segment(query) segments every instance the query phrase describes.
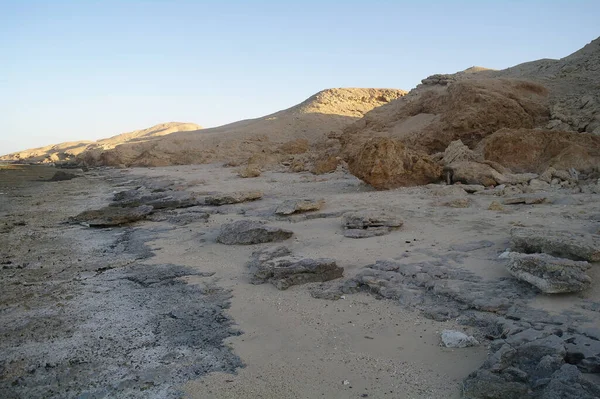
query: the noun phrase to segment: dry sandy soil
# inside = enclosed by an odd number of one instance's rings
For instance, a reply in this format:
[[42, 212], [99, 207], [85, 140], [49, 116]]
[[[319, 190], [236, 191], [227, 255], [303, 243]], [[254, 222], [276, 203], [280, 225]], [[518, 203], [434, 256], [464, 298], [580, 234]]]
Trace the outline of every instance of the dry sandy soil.
[[[347, 294], [338, 300], [317, 299], [310, 293], [322, 286], [317, 283], [295, 286], [281, 292], [271, 284], [253, 285], [246, 265], [253, 251], [278, 244], [224, 245], [215, 241], [222, 224], [239, 219], [261, 219], [293, 231], [294, 237], [284, 242], [295, 254], [310, 258], [325, 257], [336, 259], [346, 281], [377, 260], [393, 259], [402, 263], [435, 262], [442, 267], [471, 272], [488, 282], [510, 277], [498, 256], [509, 246], [509, 230], [515, 225], [597, 233], [600, 210], [599, 196], [562, 190], [543, 192], [553, 203], [506, 205], [504, 211], [487, 210], [491, 202], [503, 199], [493, 195], [441, 194], [439, 186], [376, 191], [342, 170], [323, 176], [269, 172], [255, 179], [241, 179], [232, 169], [215, 164], [115, 170], [99, 169], [69, 181], [49, 182], [53, 169], [29, 170], [16, 179], [2, 173], [0, 210], [2, 217], [0, 282], [3, 288], [0, 298], [0, 397], [36, 397], [339, 398], [460, 398], [462, 381], [482, 364], [489, 352], [489, 341], [481, 329], [459, 323], [459, 317], [436, 322], [414, 307], [365, 292]], [[143, 185], [157, 190], [172, 189], [199, 195], [254, 190], [263, 191], [263, 200], [219, 207], [200, 206], [155, 212], [149, 219], [127, 227], [96, 229], [64, 222], [80, 212], [109, 204], [113, 193]], [[547, 312], [545, 318], [563, 317], [564, 326], [597, 326], [600, 321], [600, 270], [596, 265], [589, 271], [593, 286], [579, 294], [548, 296], [529, 290], [522, 308]], [[403, 227], [384, 236], [360, 239], [344, 238], [340, 215], [345, 212], [366, 209], [384, 209], [404, 220]], [[302, 198], [324, 199], [324, 207], [311, 216], [275, 217], [272, 211], [285, 200]], [[481, 340], [480, 346], [458, 349], [440, 347], [440, 332], [445, 329], [458, 329]], [[441, 203], [467, 196], [472, 202], [468, 208], [451, 208]], [[208, 221], [196, 216], [209, 212]], [[484, 247], [470, 244], [489, 241]]]

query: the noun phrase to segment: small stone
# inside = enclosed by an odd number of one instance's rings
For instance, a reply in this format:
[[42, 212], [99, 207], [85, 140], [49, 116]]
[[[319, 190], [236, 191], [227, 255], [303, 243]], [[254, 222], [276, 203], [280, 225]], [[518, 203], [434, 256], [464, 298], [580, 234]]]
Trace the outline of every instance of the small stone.
[[529, 187], [533, 190], [546, 190], [550, 188], [550, 184], [544, 181], [537, 179], [532, 179], [529, 183]]
[[455, 208], [466, 208], [470, 207], [473, 202], [471, 199], [467, 198], [460, 198], [445, 202], [442, 203], [443, 206]]
[[488, 210], [499, 211], [504, 211], [504, 207], [497, 201], [492, 201], [488, 208]]
[[453, 330], [443, 330], [441, 334], [441, 339], [444, 346], [450, 348], [463, 348], [478, 345], [479, 343], [473, 336], [469, 336], [461, 332]]

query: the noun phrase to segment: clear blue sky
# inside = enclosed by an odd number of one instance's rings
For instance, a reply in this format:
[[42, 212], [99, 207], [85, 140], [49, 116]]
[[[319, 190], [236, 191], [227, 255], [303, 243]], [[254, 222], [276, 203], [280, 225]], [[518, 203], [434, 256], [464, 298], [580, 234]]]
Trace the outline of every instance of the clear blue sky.
[[95, 139], [168, 121], [188, 121], [211, 127], [242, 119], [262, 116], [295, 104], [321, 89], [332, 87], [385, 87], [411, 89], [423, 78], [434, 73], [451, 73], [475, 65], [499, 69], [538, 58], [558, 58], [568, 55], [600, 35], [600, 1], [526, 1], [325, 1], [106, 1], [0, 1], [0, 154], [68, 140]]

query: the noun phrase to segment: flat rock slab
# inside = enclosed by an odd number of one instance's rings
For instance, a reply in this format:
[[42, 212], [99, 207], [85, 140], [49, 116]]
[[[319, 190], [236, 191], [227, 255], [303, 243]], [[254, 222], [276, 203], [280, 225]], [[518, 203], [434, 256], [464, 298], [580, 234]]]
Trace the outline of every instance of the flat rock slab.
[[588, 288], [591, 284], [591, 279], [585, 272], [590, 266], [589, 262], [557, 258], [550, 255], [541, 253], [531, 254], [525, 254], [512, 252], [505, 255], [508, 260], [506, 267], [510, 274], [519, 279], [527, 282], [535, 286], [543, 292], [548, 294], [561, 293], [578, 292]]
[[228, 245], [248, 245], [261, 243], [282, 241], [287, 239], [294, 235], [292, 231], [272, 226], [267, 225], [262, 222], [251, 220], [240, 220], [235, 222], [223, 225], [217, 238], [217, 242]]
[[253, 252], [253, 259], [248, 265], [252, 273], [252, 277], [251, 282], [254, 284], [271, 283], [280, 290], [285, 290], [291, 286], [316, 282], [323, 282], [342, 277], [344, 268], [337, 266], [335, 259], [321, 258], [316, 259], [291, 256], [291, 252], [286, 246], [278, 246], [259, 251]]
[[200, 205], [200, 200], [194, 194], [187, 192], [170, 190], [150, 193], [145, 190], [129, 190], [117, 193], [113, 197], [113, 203], [109, 206], [118, 207], [138, 207], [144, 205], [152, 206], [155, 210], [162, 209], [173, 209], [186, 208]]
[[542, 196], [514, 196], [516, 197], [507, 198], [503, 200], [503, 204], [508, 205], [525, 204], [530, 205], [537, 204], [541, 204], [547, 201], [547, 198]]
[[153, 211], [153, 206], [143, 205], [135, 208], [105, 207], [97, 210], [91, 210], [85, 211], [69, 219], [70, 222], [86, 224], [91, 227], [110, 227], [128, 224], [146, 219]]
[[528, 253], [544, 253], [555, 256], [575, 260], [583, 260], [591, 262], [596, 262], [600, 261], [600, 236], [591, 234], [581, 233], [574, 233], [567, 231], [556, 231], [517, 227], [511, 230], [511, 246], [513, 251]]
[[205, 204], [208, 205], [219, 206], [254, 201], [261, 199], [263, 197], [263, 193], [259, 191], [249, 191], [247, 192], [237, 192], [221, 194], [217, 194], [205, 197]]
[[399, 228], [403, 225], [403, 221], [398, 217], [389, 213], [381, 211], [359, 211], [357, 212], [350, 212], [343, 215], [344, 236], [351, 238], [362, 238], [380, 236], [388, 233], [395, 229]]
[[389, 213], [380, 211], [359, 211], [357, 212], [351, 212], [344, 214], [343, 219], [344, 227], [351, 229], [363, 229], [373, 227], [387, 227], [398, 228], [403, 225], [403, 221], [398, 217]]
[[324, 204], [323, 200], [302, 199], [300, 200], [287, 200], [277, 207], [275, 214], [284, 216], [293, 214], [320, 210]]

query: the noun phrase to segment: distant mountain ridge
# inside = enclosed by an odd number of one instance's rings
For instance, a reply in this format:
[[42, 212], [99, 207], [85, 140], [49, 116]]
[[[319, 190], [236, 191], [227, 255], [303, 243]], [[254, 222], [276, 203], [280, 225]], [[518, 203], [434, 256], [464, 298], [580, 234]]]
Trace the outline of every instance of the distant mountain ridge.
[[123, 133], [107, 138], [94, 141], [83, 141], [65, 142], [27, 150], [12, 153], [0, 157], [0, 161], [5, 161], [35, 163], [52, 163], [71, 162], [75, 161], [77, 156], [92, 149], [98, 149], [107, 150], [124, 143], [143, 140], [149, 138], [162, 136], [181, 131], [201, 130], [202, 126], [192, 123], [170, 122], [168, 123], [162, 123], [146, 129]]

